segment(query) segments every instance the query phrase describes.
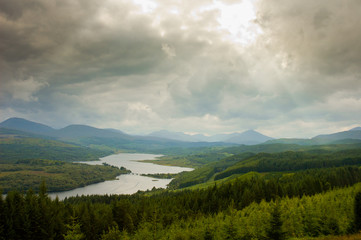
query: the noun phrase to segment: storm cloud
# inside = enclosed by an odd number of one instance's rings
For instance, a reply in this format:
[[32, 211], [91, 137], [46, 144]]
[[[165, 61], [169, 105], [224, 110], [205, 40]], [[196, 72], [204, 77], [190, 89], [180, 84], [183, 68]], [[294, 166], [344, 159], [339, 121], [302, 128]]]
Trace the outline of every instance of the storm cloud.
[[204, 0], [200, 1], [156, 0], [141, 1], [45, 0], [0, 0], [0, 120], [15, 116], [21, 117], [58, 127], [74, 123], [86, 124], [98, 127], [112, 127], [131, 133], [146, 133], [163, 128], [174, 131], [197, 132], [211, 134], [255, 129], [274, 137], [311, 137], [320, 133], [344, 130], [360, 125], [361, 111], [361, 33], [359, 26], [361, 19], [361, 4], [358, 0], [342, 1], [331, 0], [291, 2], [286, 0], [268, 1], [264, 0], [222, 1]]

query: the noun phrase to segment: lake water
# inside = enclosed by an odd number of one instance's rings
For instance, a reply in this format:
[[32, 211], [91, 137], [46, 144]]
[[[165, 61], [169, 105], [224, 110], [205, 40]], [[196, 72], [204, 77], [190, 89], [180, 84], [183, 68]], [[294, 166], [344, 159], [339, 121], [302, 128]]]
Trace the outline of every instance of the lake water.
[[105, 163], [118, 167], [124, 167], [132, 171], [132, 173], [118, 176], [116, 180], [112, 180], [94, 184], [68, 191], [53, 193], [48, 194], [54, 199], [57, 195], [61, 201], [66, 197], [97, 194], [101, 195], [108, 194], [133, 194], [140, 190], [143, 191], [154, 188], [166, 188], [171, 179], [157, 179], [138, 175], [141, 174], [168, 173], [178, 173], [184, 171], [190, 171], [194, 169], [188, 168], [169, 166], [164, 166], [151, 163], [139, 162], [141, 160], [153, 160], [163, 155], [145, 154], [138, 154], [120, 153], [101, 158], [100, 161], [81, 162], [85, 164], [98, 165]]

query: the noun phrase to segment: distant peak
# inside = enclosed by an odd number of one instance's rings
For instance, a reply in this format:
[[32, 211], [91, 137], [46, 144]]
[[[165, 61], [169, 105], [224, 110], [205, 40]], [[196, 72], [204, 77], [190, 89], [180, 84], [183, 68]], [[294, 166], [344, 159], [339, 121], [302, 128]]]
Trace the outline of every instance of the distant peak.
[[23, 118], [15, 117], [11, 117], [13, 118], [9, 118], [2, 123], [9, 122], [33, 122], [28, 120], [27, 120]]
[[356, 127], [349, 130], [350, 131], [360, 131], [361, 129], [361, 127]]
[[39, 123], [27, 120], [22, 118], [14, 117], [12, 118], [10, 118], [1, 123], [0, 124], [1, 127], [9, 128], [12, 129], [19, 130], [27, 132], [38, 133], [47, 133], [53, 131], [54, 129], [46, 125]]
[[253, 129], [249, 129], [249, 130], [244, 131], [244, 133], [254, 133], [256, 132], [259, 133]]

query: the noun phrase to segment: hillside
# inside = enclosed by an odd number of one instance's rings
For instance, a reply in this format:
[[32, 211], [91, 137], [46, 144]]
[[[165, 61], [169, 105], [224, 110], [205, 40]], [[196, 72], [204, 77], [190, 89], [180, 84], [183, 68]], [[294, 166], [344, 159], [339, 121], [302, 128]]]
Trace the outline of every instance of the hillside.
[[101, 157], [103, 157], [112, 153], [111, 151], [92, 149], [51, 139], [41, 138], [41, 136], [30, 134], [15, 130], [0, 128], [0, 163], [10, 163], [22, 159], [30, 159], [37, 158], [55, 160], [72, 162], [73, 161], [84, 161], [97, 160]]
[[346, 131], [329, 134], [325, 134], [319, 135], [309, 139], [284, 138], [279, 139], [275, 139], [267, 141], [266, 144], [273, 144], [278, 143], [285, 144], [289, 144], [310, 145], [308, 146], [315, 145], [336, 144], [361, 143], [361, 127], [357, 127]]
[[339, 140], [348, 139], [354, 139], [361, 140], [361, 128], [359, 131], [359, 128], [354, 128], [348, 131], [345, 131], [331, 134], [319, 135], [311, 139], [315, 141], [326, 142], [331, 142]]
[[[176, 176], [169, 186], [174, 189], [187, 187], [207, 182], [211, 182], [222, 179], [254, 171], [259, 172], [289, 172], [310, 169], [345, 166], [361, 166], [361, 144], [320, 145], [310, 146], [276, 144], [272, 145], [269, 144], [250, 146], [244, 146], [229, 148], [225, 148], [217, 152], [217, 154], [223, 154], [224, 158], [211, 160], [211, 158], [204, 155], [205, 159], [209, 159], [208, 164], [205, 160], [193, 172], [183, 172]], [[195, 161], [200, 162], [199, 155], [191, 155], [181, 158], [184, 163], [186, 158], [190, 164]], [[215, 153], [209, 153], [208, 156], [215, 155]], [[173, 159], [169, 158], [169, 163]], [[179, 160], [173, 158], [175, 161]], [[167, 159], [167, 157], [162, 158]]]
[[17, 130], [38, 134], [42, 134], [47, 135], [51, 134], [56, 130], [46, 125], [30, 121], [25, 119], [19, 118], [10, 118], [0, 123], [0, 127]]
[[83, 164], [72, 163], [61, 161], [38, 159], [22, 159], [12, 163], [0, 163], [0, 189], [5, 193], [16, 190], [23, 191], [34, 190], [35, 192], [39, 192], [39, 188], [42, 182], [45, 181], [48, 189], [51, 192], [65, 191], [95, 183], [113, 179], [120, 174], [130, 173], [124, 169], [108, 166], [95, 166]]
[[[155, 194], [141, 193], [130, 195], [78, 196], [68, 199], [63, 202], [49, 199], [43, 189], [38, 196], [29, 191], [24, 195], [14, 192], [8, 194], [5, 200], [0, 199], [0, 205], [5, 211], [0, 211], [5, 228], [0, 229], [2, 235], [7, 239], [23, 239], [27, 236], [31, 239], [46, 239], [46, 235], [62, 236], [56, 239], [71, 239], [75, 236], [81, 236], [85, 239], [153, 239], [212, 239], [273, 239], [273, 232], [282, 231], [284, 239], [314, 239], [314, 237], [329, 235], [345, 235], [357, 231], [353, 223], [357, 214], [354, 207], [359, 205], [361, 172], [358, 167], [328, 169], [317, 171], [307, 171], [281, 176], [262, 176], [255, 174], [246, 178], [238, 178], [231, 182], [213, 186], [200, 190], [170, 192], [162, 191]], [[41, 225], [43, 231], [35, 232], [31, 229], [37, 229]], [[26, 226], [30, 226], [19, 231], [15, 231], [21, 226]], [[7, 224], [12, 221], [16, 224]], [[277, 221], [277, 225], [272, 224]]]
[[64, 128], [55, 130], [45, 125], [32, 122], [24, 119], [10, 118], [0, 124], [0, 125], [7, 129], [11, 129], [20, 130], [27, 133], [34, 133], [38, 135], [37, 137], [46, 138], [50, 138], [88, 147], [101, 150], [112, 151], [144, 152], [155, 153], [174, 153], [181, 152], [186, 148], [193, 148], [234, 145], [229, 143], [211, 142], [200, 142], [194, 143], [149, 136], [139, 136], [129, 135], [113, 129], [101, 129], [85, 125], [71, 125]]
[[45, 138], [40, 135], [4, 128], [0, 128], [0, 189], [5, 193], [12, 190], [18, 190], [25, 191], [31, 189], [38, 192], [41, 181], [46, 181], [49, 191], [63, 191], [72, 189], [90, 184], [112, 179], [121, 174], [127, 173], [127, 171], [108, 166], [95, 166], [75, 164], [71, 162], [78, 161], [89, 161], [96, 160], [112, 153], [111, 151], [93, 149], [56, 140]]

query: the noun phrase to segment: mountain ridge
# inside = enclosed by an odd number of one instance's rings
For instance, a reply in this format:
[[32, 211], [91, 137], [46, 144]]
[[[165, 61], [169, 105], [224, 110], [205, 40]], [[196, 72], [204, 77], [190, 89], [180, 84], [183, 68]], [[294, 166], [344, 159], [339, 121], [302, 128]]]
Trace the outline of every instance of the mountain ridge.
[[214, 135], [208, 136], [202, 134], [198, 134], [192, 135], [181, 132], [173, 132], [166, 130], [162, 130], [153, 132], [147, 136], [161, 137], [176, 140], [188, 141], [193, 142], [200, 142], [204, 141], [209, 142], [223, 142], [248, 145], [253, 145], [263, 143], [269, 140], [273, 139], [254, 130], [248, 130], [241, 133], [221, 134]]
[[258, 144], [267, 143], [299, 144], [301, 145], [324, 144], [344, 142], [350, 142], [361, 141], [361, 127], [356, 127], [347, 131], [318, 135], [312, 138], [306, 139], [289, 138], [274, 139], [268, 136], [262, 134], [254, 130], [248, 130], [241, 133], [219, 134], [208, 136], [201, 134], [192, 135], [181, 132], [173, 132], [166, 130], [162, 130], [151, 133], [147, 135], [143, 135], [137, 136], [128, 134], [116, 129], [103, 129], [81, 124], [73, 124], [60, 129], [55, 129], [47, 125], [20, 118], [14, 117], [6, 120], [0, 123], [0, 127], [11, 129], [52, 137], [64, 139], [85, 138], [95, 137], [97, 138], [118, 139], [121, 141], [133, 141], [142, 142], [157, 141], [165, 143], [166, 141], [175, 142], [186, 142], [190, 143], [194, 142], [201, 143], [213, 143], [220, 142], [234, 144], [254, 145]]
[[168, 152], [181, 151], [185, 148], [209, 147], [216, 146], [233, 145], [228, 143], [220, 142], [213, 143], [209, 142], [202, 142], [194, 143], [155, 137], [130, 135], [113, 129], [101, 129], [86, 125], [75, 124], [59, 129], [54, 129], [43, 124], [39, 124], [25, 119], [19, 121], [15, 118], [11, 118], [1, 123], [0, 122], [0, 127], [15, 130], [22, 131], [28, 133], [36, 134], [43, 138], [50, 138], [88, 147], [106, 150], [110, 150], [116, 152], [120, 150], [123, 151], [137, 152], [158, 153], [162, 151]]
[[51, 127], [44, 124], [39, 123], [28, 120], [27, 119], [14, 117], [15, 118], [10, 118], [0, 123], [0, 127], [17, 130], [23, 131], [40, 134], [44, 134], [53, 132], [55, 129]]
[[344, 131], [328, 134], [321, 134], [311, 138], [304, 138], [306, 139], [298, 138], [283, 138], [270, 140], [265, 143], [267, 144], [271, 144], [275, 143], [288, 144], [310, 145], [334, 144], [351, 143], [360, 142], [361, 140], [361, 127], [356, 127], [345, 131]]

